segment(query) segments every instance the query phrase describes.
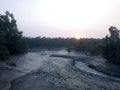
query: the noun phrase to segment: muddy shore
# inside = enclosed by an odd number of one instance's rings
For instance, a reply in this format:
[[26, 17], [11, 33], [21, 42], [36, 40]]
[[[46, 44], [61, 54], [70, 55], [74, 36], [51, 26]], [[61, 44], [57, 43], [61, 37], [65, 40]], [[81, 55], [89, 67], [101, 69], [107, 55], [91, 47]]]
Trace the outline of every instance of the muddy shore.
[[[91, 73], [88, 73], [83, 70], [81, 70], [73, 64], [73, 59], [71, 58], [55, 57], [51, 57], [49, 56], [54, 54], [50, 52], [48, 54], [47, 50], [46, 52], [29, 53], [21, 57], [22, 56], [13, 57], [12, 59], [13, 61], [8, 61], [6, 64], [5, 62], [1, 62], [3, 66], [0, 67], [0, 73], [1, 71], [0, 78], [0, 90], [120, 90], [120, 82], [115, 80], [98, 76]], [[81, 56], [77, 58], [75, 57], [73, 58], [77, 60], [77, 62], [81, 62], [83, 63], [87, 61], [93, 59], [88, 57], [82, 56]], [[7, 63], [12, 63], [12, 62], [16, 63], [16, 66], [12, 66], [9, 64]], [[71, 55], [70, 57], [72, 57]]]

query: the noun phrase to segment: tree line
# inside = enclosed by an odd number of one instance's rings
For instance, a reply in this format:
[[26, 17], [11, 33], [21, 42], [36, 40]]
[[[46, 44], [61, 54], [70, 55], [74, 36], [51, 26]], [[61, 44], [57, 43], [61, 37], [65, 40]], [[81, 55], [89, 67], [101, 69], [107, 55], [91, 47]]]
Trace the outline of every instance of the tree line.
[[79, 41], [78, 41], [74, 38], [56, 38], [42, 37], [37, 37], [33, 38], [28, 37], [24, 38], [28, 45], [28, 48], [49, 48], [47, 49], [54, 48], [72, 48], [78, 45]]
[[34, 38], [26, 37], [25, 40], [26, 41], [28, 45], [28, 49], [31, 48], [49, 48], [47, 49], [54, 48], [66, 48], [67, 51], [69, 49], [70, 51], [73, 50], [81, 52], [91, 53], [92, 55], [96, 55], [101, 53], [102, 49], [101, 51], [101, 48], [103, 44], [102, 39], [88, 38], [82, 38], [78, 40], [74, 38], [57, 38], [37, 37]]

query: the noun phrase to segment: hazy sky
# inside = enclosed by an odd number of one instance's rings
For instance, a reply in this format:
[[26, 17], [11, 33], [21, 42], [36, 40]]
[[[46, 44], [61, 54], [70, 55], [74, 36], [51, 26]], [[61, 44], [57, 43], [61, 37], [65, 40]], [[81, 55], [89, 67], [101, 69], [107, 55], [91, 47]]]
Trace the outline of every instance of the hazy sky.
[[112, 25], [118, 27], [119, 30], [120, 28], [120, 0], [0, 0], [0, 13], [2, 13], [2, 15], [5, 11], [9, 11], [14, 14], [15, 18], [16, 18], [19, 29], [23, 31], [24, 32], [24, 36], [38, 36], [57, 37], [73, 37], [77, 35], [79, 35], [82, 37], [88, 37], [101, 38], [108, 34], [108, 28]]

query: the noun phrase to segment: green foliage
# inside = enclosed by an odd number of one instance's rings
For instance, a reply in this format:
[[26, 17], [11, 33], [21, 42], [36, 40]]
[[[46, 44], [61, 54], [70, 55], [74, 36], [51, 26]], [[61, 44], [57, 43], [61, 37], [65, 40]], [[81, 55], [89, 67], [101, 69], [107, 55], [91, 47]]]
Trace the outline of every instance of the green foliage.
[[41, 37], [38, 37], [34, 38], [25, 38], [26, 42], [28, 43], [28, 47], [31, 48], [70, 48], [74, 47], [78, 44], [78, 40], [77, 42], [74, 38], [51, 38]]
[[81, 38], [79, 42], [79, 44], [76, 48], [76, 50], [81, 52], [88, 53], [91, 55], [94, 55], [101, 54], [102, 50], [101, 48], [103, 44], [101, 39], [85, 38], [87, 39]]
[[0, 59], [4, 59], [9, 53], [8, 49], [5, 47], [1, 45], [0, 46]]
[[103, 54], [104, 58], [105, 58], [110, 62], [118, 64], [120, 64], [120, 44], [119, 31], [116, 27], [111, 26], [109, 29], [110, 34], [109, 38], [107, 35], [106, 38], [104, 40], [104, 45], [105, 45], [103, 49]]
[[10, 54], [15, 54], [22, 53], [26, 52], [26, 48], [25, 41], [24, 41], [22, 36], [22, 32], [18, 30], [15, 18], [14, 18], [13, 14], [12, 14], [7, 11], [6, 11], [5, 15], [0, 15], [0, 43], [1, 47], [0, 51], [1, 55], [6, 53], [3, 52], [6, 51], [4, 52], [9, 51]]

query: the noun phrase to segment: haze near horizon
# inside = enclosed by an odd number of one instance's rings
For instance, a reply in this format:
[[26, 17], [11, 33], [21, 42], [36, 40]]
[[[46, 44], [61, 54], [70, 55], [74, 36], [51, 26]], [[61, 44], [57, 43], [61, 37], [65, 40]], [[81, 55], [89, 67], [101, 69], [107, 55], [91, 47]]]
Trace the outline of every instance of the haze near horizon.
[[120, 0], [1, 0], [0, 3], [0, 13], [2, 14], [6, 11], [12, 12], [14, 16], [17, 21], [17, 23], [19, 30], [23, 31], [24, 36], [28, 36], [33, 37], [37, 36], [56, 37], [73, 37], [77, 36], [84, 37], [102, 38], [105, 37], [106, 34], [108, 34], [108, 29], [111, 25], [116, 26], [119, 30], [120, 28], [120, 9], [119, 11], [120, 5]]

